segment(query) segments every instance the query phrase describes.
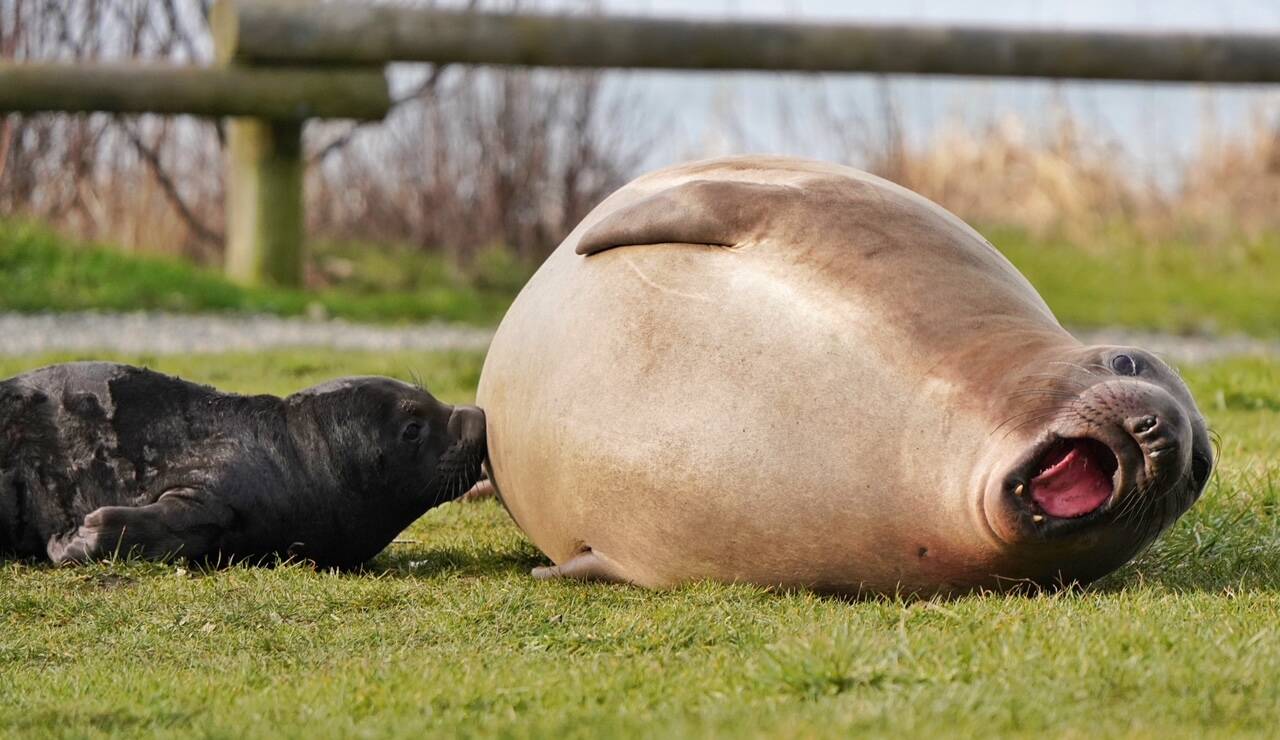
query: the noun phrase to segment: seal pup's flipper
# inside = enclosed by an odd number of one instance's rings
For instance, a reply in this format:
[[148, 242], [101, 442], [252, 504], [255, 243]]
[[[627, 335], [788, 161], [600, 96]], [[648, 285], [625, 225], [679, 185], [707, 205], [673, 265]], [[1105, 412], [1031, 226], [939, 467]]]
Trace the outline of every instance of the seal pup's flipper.
[[137, 507], [115, 506], [101, 507], [86, 515], [82, 524], [72, 531], [51, 537], [47, 544], [47, 554], [53, 563], [87, 562], [117, 555], [134, 556], [152, 560], [163, 560], [176, 557], [199, 558], [211, 554], [233, 519], [233, 511], [215, 497], [197, 489], [181, 488], [167, 491], [153, 504]]
[[535, 580], [549, 580], [563, 578], [587, 581], [594, 581], [618, 583], [631, 583], [630, 579], [623, 574], [618, 566], [606, 557], [590, 549], [586, 549], [559, 565], [533, 568], [531, 574]]

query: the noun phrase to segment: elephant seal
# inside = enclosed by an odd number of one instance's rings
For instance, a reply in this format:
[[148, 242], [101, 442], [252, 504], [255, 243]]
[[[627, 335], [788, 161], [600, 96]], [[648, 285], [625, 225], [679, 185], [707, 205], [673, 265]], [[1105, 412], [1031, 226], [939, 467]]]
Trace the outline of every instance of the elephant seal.
[[0, 553], [21, 557], [46, 557], [55, 563], [88, 561], [120, 553], [155, 559], [175, 557], [223, 562], [293, 557], [325, 567], [349, 567], [371, 558], [426, 510], [462, 494], [478, 479], [484, 455], [484, 416], [477, 408], [444, 405], [422, 389], [384, 377], [343, 378], [287, 397], [233, 395], [139, 368], [109, 363], [71, 363], [42, 368], [0, 383]]
[[904, 188], [851, 168], [786, 158], [746, 157], [697, 162], [649, 174], [627, 185], [591, 212], [527, 284], [498, 328], [482, 372], [477, 401], [486, 411], [492, 481], [514, 521], [557, 564], [534, 574], [668, 586], [704, 579], [852, 594], [892, 593], [947, 594], [1024, 584], [1088, 582], [1127, 562], [1198, 499], [1214, 458], [1205, 422], [1176, 372], [1136, 347], [1084, 346], [1063, 329], [1033, 287], [990, 243], [952, 214]]

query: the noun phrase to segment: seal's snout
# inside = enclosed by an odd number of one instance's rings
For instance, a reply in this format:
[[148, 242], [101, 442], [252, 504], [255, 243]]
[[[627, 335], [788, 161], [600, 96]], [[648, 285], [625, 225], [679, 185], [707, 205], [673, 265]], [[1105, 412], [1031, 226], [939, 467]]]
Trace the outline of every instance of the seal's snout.
[[1180, 415], [1173, 418], [1163, 417], [1154, 413], [1125, 419], [1124, 427], [1142, 450], [1145, 457], [1149, 462], [1147, 469], [1150, 474], [1166, 460], [1177, 460], [1183, 446], [1180, 442], [1182, 436], [1178, 429], [1183, 420]]
[[449, 419], [447, 427], [450, 436], [457, 440], [466, 443], [474, 444], [483, 442], [485, 438], [485, 416], [482, 410], [474, 406], [456, 406]]
[[1161, 503], [1171, 496], [1181, 501], [1188, 485], [1200, 488], [1209, 463], [1196, 473], [1192, 461], [1195, 436], [1191, 416], [1168, 390], [1144, 378], [1108, 378], [1085, 389], [1065, 405], [1012, 466], [995, 491], [993, 526], [1000, 535], [1014, 539], [1029, 534], [1039, 538], [1077, 533], [1123, 514], [1136, 519], [1138, 513], [1186, 508]]
[[1134, 457], [1131, 482], [1138, 488], [1154, 493], [1181, 477], [1190, 464], [1191, 445], [1194, 435], [1190, 418], [1176, 399], [1164, 388], [1144, 381], [1112, 381], [1098, 385], [1082, 398], [1077, 410], [1078, 415], [1096, 428], [1110, 427], [1113, 447], [1129, 453], [1126, 457]]

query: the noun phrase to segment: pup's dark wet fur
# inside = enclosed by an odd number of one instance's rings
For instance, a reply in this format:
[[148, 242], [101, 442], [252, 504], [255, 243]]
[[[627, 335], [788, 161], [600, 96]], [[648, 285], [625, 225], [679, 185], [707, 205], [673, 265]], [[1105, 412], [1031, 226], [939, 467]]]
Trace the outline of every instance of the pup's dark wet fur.
[[57, 563], [89, 561], [118, 554], [157, 559], [178, 557], [215, 562], [271, 562], [280, 557], [307, 560], [323, 567], [351, 567], [367, 561], [424, 512], [465, 492], [479, 479], [485, 452], [485, 419], [480, 409], [445, 405], [420, 388], [383, 377], [344, 378], [283, 398], [229, 394], [135, 367], [106, 363], [71, 363], [44, 368], [0, 382], [0, 555], [45, 558]]

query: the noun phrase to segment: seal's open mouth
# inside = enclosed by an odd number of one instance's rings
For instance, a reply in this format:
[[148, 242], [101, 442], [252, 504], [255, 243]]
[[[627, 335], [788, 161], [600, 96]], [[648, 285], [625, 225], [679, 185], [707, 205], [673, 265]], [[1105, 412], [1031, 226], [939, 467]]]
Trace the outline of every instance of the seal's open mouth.
[[1036, 473], [1029, 483], [1030, 495], [1040, 509], [1050, 516], [1066, 519], [1081, 517], [1096, 511], [1106, 503], [1113, 493], [1113, 477], [1119, 465], [1116, 457], [1109, 447], [1093, 439], [1078, 438], [1058, 440], [1048, 447], [1037, 463]]

